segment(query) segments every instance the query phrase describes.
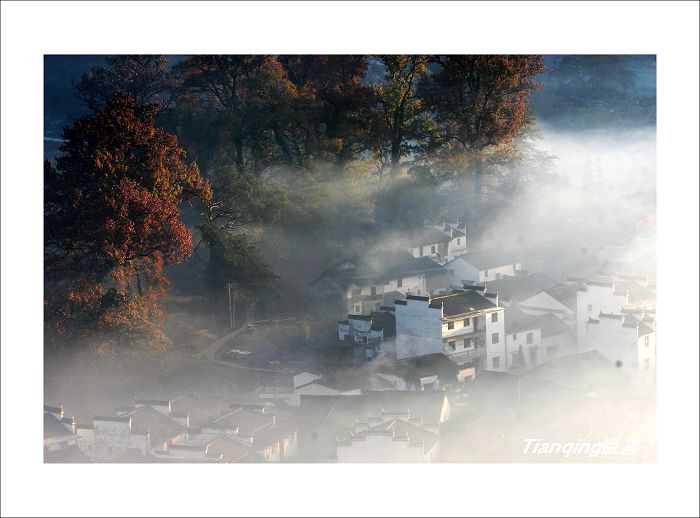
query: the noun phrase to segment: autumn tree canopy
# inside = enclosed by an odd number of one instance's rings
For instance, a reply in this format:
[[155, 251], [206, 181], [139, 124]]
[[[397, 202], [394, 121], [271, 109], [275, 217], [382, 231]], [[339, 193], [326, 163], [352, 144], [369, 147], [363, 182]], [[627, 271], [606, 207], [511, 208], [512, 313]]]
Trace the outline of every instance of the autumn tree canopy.
[[104, 344], [116, 337], [120, 339], [144, 339], [159, 347], [167, 345], [167, 338], [159, 329], [161, 315], [158, 304], [167, 283], [163, 267], [186, 260], [191, 253], [192, 236], [180, 220], [179, 203], [197, 197], [207, 200], [211, 195], [209, 187], [201, 178], [197, 165], [184, 162], [184, 151], [173, 136], [153, 126], [154, 105], [139, 105], [129, 94], [117, 94], [91, 116], [78, 121], [64, 132], [63, 155], [56, 160], [56, 167], [45, 162], [45, 238], [46, 314], [49, 333], [79, 339], [84, 328], [99, 329]]
[[528, 102], [532, 91], [537, 87], [535, 77], [544, 70], [544, 62], [541, 56], [476, 55], [472, 56], [449, 56], [437, 59], [442, 68], [431, 76], [431, 80], [423, 83], [422, 96], [435, 114], [439, 130], [432, 141], [434, 145], [446, 147], [448, 151], [477, 157], [486, 148], [510, 144], [520, 137], [532, 121], [532, 116], [528, 109]]
[[162, 107], [166, 107], [169, 103], [175, 90], [176, 82], [169, 69], [166, 57], [161, 55], [124, 55], [107, 57], [106, 61], [109, 67], [96, 67], [82, 77], [74, 86], [76, 96], [89, 108], [93, 110], [104, 106], [109, 98], [118, 93], [129, 93], [138, 104], [157, 103]]
[[[105, 336], [155, 337], [161, 345], [167, 341], [158, 328], [162, 316], [158, 304], [167, 284], [164, 267], [186, 260], [192, 248], [192, 236], [180, 219], [179, 203], [198, 198], [187, 218], [197, 235], [197, 258], [206, 255], [206, 273], [213, 293], [221, 293], [225, 283], [271, 284], [276, 278], [259, 248], [270, 225], [284, 238], [300, 234], [337, 251], [355, 230], [365, 238], [377, 229], [415, 228], [445, 215], [447, 205], [462, 218], [481, 208], [483, 177], [520, 156], [523, 137], [531, 126], [530, 96], [543, 69], [542, 56], [331, 55], [195, 55], [179, 58], [172, 67], [163, 56], [132, 56], [108, 57], [108, 68], [95, 68], [75, 85], [78, 97], [95, 112], [66, 129], [57, 165], [46, 164], [46, 223], [47, 319], [52, 330], [73, 336], [83, 323], [97, 324]], [[328, 224], [329, 214], [349, 200], [354, 209], [336, 215], [340, 229]]]
[[432, 123], [426, 102], [418, 95], [418, 85], [428, 74], [429, 56], [417, 55], [387, 55], [379, 57], [385, 69], [383, 81], [373, 86], [374, 96], [372, 135], [375, 150], [381, 162], [381, 172], [386, 165], [394, 176], [400, 171], [400, 160], [414, 150], [416, 146], [428, 137]]

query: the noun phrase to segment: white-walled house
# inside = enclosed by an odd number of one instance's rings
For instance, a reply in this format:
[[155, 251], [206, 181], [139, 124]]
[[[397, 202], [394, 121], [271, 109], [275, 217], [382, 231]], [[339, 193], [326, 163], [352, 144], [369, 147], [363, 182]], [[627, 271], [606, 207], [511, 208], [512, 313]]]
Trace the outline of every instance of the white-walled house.
[[503, 308], [498, 306], [497, 295], [483, 292], [483, 287], [474, 286], [470, 289], [455, 290], [451, 293], [429, 297], [407, 296], [404, 301], [397, 300], [395, 309], [396, 317], [396, 359], [416, 357], [441, 352], [458, 364], [471, 364], [478, 370], [490, 368], [487, 359], [490, 350], [501, 343], [504, 338]]
[[404, 250], [383, 252], [354, 257], [340, 262], [327, 270], [317, 279], [309, 285], [309, 292], [325, 310], [339, 314], [368, 314], [379, 309], [385, 304], [384, 293], [398, 292], [403, 295], [428, 295], [443, 289], [450, 284], [449, 272], [428, 257], [414, 257]]
[[346, 433], [338, 437], [337, 450], [337, 463], [385, 463], [429, 463], [435, 459], [439, 450], [439, 436], [435, 433], [431, 432], [404, 420], [394, 418], [380, 423], [365, 427], [357, 431]]
[[521, 264], [509, 253], [499, 249], [483, 249], [469, 252], [459, 255], [446, 263], [445, 268], [451, 271], [452, 280], [456, 282], [469, 281], [479, 283], [495, 280], [516, 275], [521, 269]]
[[595, 279], [597, 280], [577, 280], [577, 311], [576, 315], [577, 331], [577, 340], [579, 348], [583, 351], [588, 350], [589, 335], [587, 331], [587, 324], [590, 318], [597, 319], [598, 314], [620, 314], [623, 309], [638, 309], [647, 310], [656, 308], [655, 294], [647, 288], [632, 280]]
[[131, 418], [127, 416], [92, 416], [94, 444], [92, 448], [93, 458], [97, 460], [117, 460], [121, 458], [129, 458], [135, 456], [144, 456], [150, 454], [150, 433], [132, 430]]
[[467, 249], [466, 244], [466, 232], [464, 223], [455, 222], [457, 223], [445, 223], [441, 226], [427, 227], [413, 233], [407, 240], [406, 249], [412, 256], [417, 258], [424, 257], [429, 257], [438, 263], [443, 264], [459, 255], [466, 253]]
[[504, 312], [505, 326], [505, 342], [502, 354], [492, 358], [499, 358], [498, 365], [492, 365], [492, 370], [497, 370], [502, 372], [519, 371], [535, 367], [546, 361], [542, 349], [540, 324], [537, 316], [527, 314], [516, 308], [509, 308]]
[[448, 252], [451, 236], [447, 233], [438, 228], [428, 227], [414, 232], [407, 240], [406, 251], [416, 258], [424, 257], [428, 257], [438, 263], [444, 263], [448, 257]]
[[595, 318], [590, 318], [585, 327], [587, 350], [594, 350], [612, 362], [628, 371], [639, 371], [654, 370], [656, 362], [656, 340], [654, 319], [648, 314], [626, 312], [615, 314], [601, 313]]
[[466, 225], [460, 221], [453, 223], [447, 222], [442, 225], [442, 231], [449, 234], [451, 238], [448, 247], [447, 260], [451, 260], [458, 256], [467, 253], [466, 232]]
[[379, 326], [373, 324], [372, 315], [357, 315], [349, 314], [347, 318], [338, 322], [339, 336], [339, 342], [353, 344], [360, 343], [370, 345], [380, 345], [383, 340], [383, 329]]
[[555, 315], [551, 313], [546, 313], [536, 317], [540, 330], [542, 362], [545, 362], [557, 357], [577, 353], [575, 328], [570, 324], [563, 321]]

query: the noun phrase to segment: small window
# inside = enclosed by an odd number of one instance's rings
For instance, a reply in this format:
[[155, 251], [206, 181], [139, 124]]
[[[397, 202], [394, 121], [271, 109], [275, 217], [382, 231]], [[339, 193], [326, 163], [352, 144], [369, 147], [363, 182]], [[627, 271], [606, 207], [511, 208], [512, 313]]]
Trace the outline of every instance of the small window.
[[593, 311], [593, 307], [592, 304], [588, 304], [587, 307], [588, 312], [591, 313]]
[[419, 256], [422, 257], [423, 257], [423, 248], [421, 245], [419, 248]]
[[377, 288], [373, 286], [370, 290], [371, 296], [375, 296], [377, 293]]
[[497, 356], [492, 358], [492, 363], [493, 369], [499, 369], [500, 367], [500, 357]]
[[644, 338], [644, 344], [645, 348], [648, 348], [649, 346], [649, 335], [645, 335]]
[[493, 323], [498, 322], [498, 313], [492, 313], [491, 316], [491, 322]]
[[526, 338], [526, 343], [528, 344], [532, 344], [533, 342], [533, 333], [527, 333]]
[[422, 290], [418, 289], [416, 290], [416, 294], [420, 296], [421, 295], [421, 291]]
[[517, 334], [513, 334], [512, 337], [513, 341], [516, 341], [517, 339]]
[[489, 270], [487, 269], [485, 270], [484, 271], [484, 276], [487, 277], [488, 277], [489, 273]]
[[461, 243], [461, 238], [457, 238], [456, 243], [458, 245], [462, 244]]
[[402, 278], [398, 278], [396, 282], [397, 287], [402, 287]]
[[501, 279], [502, 275], [501, 273], [496, 273], [495, 276], [497, 280]]
[[456, 349], [456, 343], [454, 340], [450, 340], [449, 342], [448, 340], [448, 346], [451, 351], [455, 351]]
[[464, 318], [463, 325], [465, 327], [469, 327], [470, 323], [470, 318], [466, 318], [465, 320]]
[[451, 321], [447, 323], [447, 329], [449, 330], [453, 330], [454, 328], [454, 322]]
[[437, 250], [436, 247], [437, 249], [436, 245], [431, 245], [431, 254], [435, 254]]
[[354, 311], [357, 315], [358, 314], [361, 312], [361, 306], [359, 305], [355, 305], [354, 307]]
[[493, 333], [492, 336], [492, 344], [496, 344], [499, 343], [499, 333]]

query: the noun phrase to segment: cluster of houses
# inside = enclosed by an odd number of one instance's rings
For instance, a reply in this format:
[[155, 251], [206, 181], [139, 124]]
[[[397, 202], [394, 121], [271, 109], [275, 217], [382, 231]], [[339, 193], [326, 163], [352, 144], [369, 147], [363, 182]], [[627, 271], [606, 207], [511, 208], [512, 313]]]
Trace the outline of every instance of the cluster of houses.
[[[468, 250], [465, 225], [458, 222], [427, 228], [412, 235], [402, 248], [375, 252], [346, 259], [332, 266], [310, 285], [310, 292], [326, 309], [343, 318], [338, 323], [339, 344], [355, 348], [357, 363], [378, 358], [400, 364], [403, 360], [443, 355], [473, 377], [484, 371], [516, 373], [536, 367], [558, 356], [594, 350], [625, 369], [635, 371], [654, 369], [655, 363], [655, 285], [648, 275], [632, 262], [606, 260], [586, 276], [554, 279], [543, 273], [531, 273], [509, 252], [499, 249]], [[606, 247], [598, 252], [603, 259], [612, 256]]]
[[[296, 428], [278, 420], [266, 405], [244, 405], [226, 401], [220, 398], [191, 395], [170, 400], [154, 400], [136, 399], [131, 406], [116, 408], [112, 415], [94, 415], [89, 423], [79, 423], [73, 418], [64, 417], [62, 407], [44, 407], [45, 431], [44, 448], [46, 461], [65, 462], [145, 462], [278, 462], [294, 456], [297, 448]], [[51, 422], [53, 434], [45, 424]]]
[[[518, 399], [522, 391], [521, 381], [540, 390], [534, 380], [545, 382], [537, 397], [551, 397], [551, 377], [565, 373], [561, 391], [571, 392], [582, 369], [593, 368], [606, 372], [609, 378], [642, 377], [654, 372], [656, 357], [655, 285], [648, 275], [629, 262], [606, 260], [588, 275], [555, 279], [544, 273], [529, 273], [514, 256], [500, 249], [469, 250], [465, 225], [460, 222], [427, 228], [414, 234], [403, 247], [348, 258], [333, 265], [308, 287], [324, 310], [338, 317], [338, 349], [350, 353], [354, 366], [332, 369], [320, 363], [280, 374], [272, 384], [260, 384], [246, 403], [195, 394], [168, 400], [135, 399], [131, 406], [116, 408], [112, 415], [95, 415], [86, 423], [64, 416], [63, 407], [46, 406], [44, 410], [45, 429], [44, 448], [46, 462], [430, 462], [441, 459], [441, 442], [449, 444], [472, 429], [475, 417], [460, 410], [463, 400], [473, 413], [484, 403], [481, 419], [491, 418], [491, 398], [516, 378]], [[590, 384], [581, 382], [581, 394], [590, 394]]]
[[223, 463], [311, 461], [365, 462], [369, 461], [428, 462], [434, 460], [439, 450], [439, 427], [450, 417], [450, 406], [446, 394], [440, 391], [405, 391], [387, 390], [354, 392], [345, 394], [306, 394], [292, 405], [282, 401], [242, 406], [220, 398], [195, 395], [165, 401], [136, 399], [133, 406], [117, 408], [112, 416], [92, 416], [91, 422], [79, 424], [74, 418], [65, 417], [62, 407], [45, 406], [44, 462], [192, 462]]

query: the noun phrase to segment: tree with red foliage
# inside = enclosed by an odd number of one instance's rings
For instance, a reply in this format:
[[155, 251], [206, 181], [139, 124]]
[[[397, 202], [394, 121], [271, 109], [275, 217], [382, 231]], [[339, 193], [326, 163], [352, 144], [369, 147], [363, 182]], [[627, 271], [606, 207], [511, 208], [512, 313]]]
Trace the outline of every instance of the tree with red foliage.
[[487, 157], [512, 157], [518, 153], [514, 144], [533, 121], [528, 105], [531, 93], [538, 86], [534, 77], [544, 71], [544, 60], [542, 56], [532, 55], [454, 55], [433, 59], [442, 68], [432, 75], [430, 80], [421, 84], [420, 95], [435, 114], [438, 130], [431, 140], [431, 151], [439, 150], [448, 161], [464, 164], [464, 170], [474, 178], [475, 202], [479, 202]]
[[192, 242], [191, 234], [179, 219], [178, 203], [197, 197], [208, 199], [211, 195], [209, 187], [202, 179], [196, 165], [183, 162], [184, 150], [178, 146], [176, 138], [153, 126], [154, 105], [139, 105], [129, 94], [117, 94], [91, 116], [77, 121], [64, 131], [63, 155], [56, 160], [56, 167], [45, 162], [45, 295], [46, 321], [51, 339], [89, 339], [96, 343], [125, 344], [143, 340], [158, 348], [166, 347], [168, 340], [160, 329], [162, 314], [157, 302], [164, 295], [167, 282], [163, 267], [182, 262], [191, 254]]

